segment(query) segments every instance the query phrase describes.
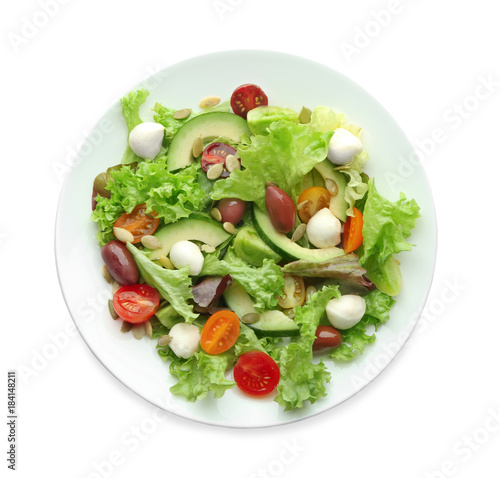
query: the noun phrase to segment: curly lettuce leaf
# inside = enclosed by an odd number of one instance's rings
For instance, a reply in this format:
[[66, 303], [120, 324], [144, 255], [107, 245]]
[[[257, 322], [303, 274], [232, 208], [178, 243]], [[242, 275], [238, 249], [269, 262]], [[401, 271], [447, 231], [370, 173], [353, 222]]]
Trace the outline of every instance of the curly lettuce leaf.
[[[121, 99], [122, 109], [122, 113], [125, 119], [129, 134], [138, 125], [142, 123], [142, 120], [139, 113], [140, 108], [145, 102], [150, 92], [144, 89], [130, 92]], [[142, 158], [138, 157], [131, 149], [127, 141], [126, 149], [121, 162], [127, 164], [138, 161], [142, 161]]]
[[129, 212], [137, 205], [146, 203], [148, 212], [155, 211], [158, 217], [166, 223], [170, 223], [189, 216], [193, 211], [201, 211], [206, 205], [206, 195], [198, 180], [198, 165], [192, 165], [174, 174], [168, 171], [165, 157], [152, 161], [145, 160], [138, 163], [137, 170], [125, 165], [119, 170], [110, 172], [110, 180], [107, 187], [111, 192], [111, 198], [96, 197], [97, 206], [91, 217], [99, 225], [98, 239], [100, 244], [104, 244], [113, 239], [113, 224], [123, 212]]
[[342, 126], [345, 120], [345, 115], [341, 113], [335, 113], [331, 108], [323, 106], [317, 106], [313, 111], [311, 116], [311, 120], [309, 124], [310, 130], [313, 132], [318, 132], [323, 133], [332, 132], [336, 129]]
[[234, 171], [229, 178], [215, 183], [212, 195], [212, 199], [221, 199], [227, 197], [236, 197], [246, 201], [254, 201], [261, 209], [265, 209], [265, 198], [266, 182], [271, 181], [275, 183], [295, 200], [299, 196], [303, 176], [311, 170], [315, 164], [325, 159], [327, 154], [328, 146], [332, 133], [310, 132], [308, 125], [299, 125], [285, 121], [277, 121], [269, 126], [269, 134], [252, 136], [250, 145], [244, 145], [237, 149], [244, 169]]
[[402, 192], [399, 200], [392, 202], [380, 195], [375, 188], [374, 180], [370, 179], [368, 183], [368, 191], [363, 214], [364, 223], [363, 228], [363, 249], [359, 260], [361, 265], [365, 265], [371, 257], [375, 257], [378, 263], [383, 264], [394, 254], [411, 250], [412, 245], [406, 241], [420, 216], [418, 204], [413, 199], [408, 201]]
[[331, 351], [328, 357], [340, 361], [349, 361], [360, 355], [364, 352], [366, 346], [374, 342], [376, 338], [375, 334], [368, 334], [366, 329], [368, 325], [372, 324], [376, 328], [381, 324], [386, 322], [389, 318], [390, 311], [395, 302], [393, 298], [378, 289], [375, 289], [365, 296], [366, 307], [366, 311], [362, 320], [352, 328], [342, 331], [343, 340], [341, 346]]
[[146, 254], [131, 244], [127, 242], [127, 248], [132, 254], [142, 277], [148, 285], [157, 289], [161, 296], [169, 302], [178, 314], [182, 316], [188, 324], [192, 322], [199, 316], [193, 312], [193, 307], [187, 301], [193, 298], [192, 289], [192, 282], [189, 273], [189, 268], [187, 267], [177, 270], [172, 270], [166, 269], [156, 264], [148, 258]]
[[294, 309], [296, 322], [300, 325], [301, 330], [299, 338], [294, 338], [288, 346], [276, 348], [271, 354], [279, 365], [280, 371], [280, 380], [277, 387], [278, 395], [274, 400], [287, 411], [296, 408], [302, 408], [307, 400], [311, 403], [326, 395], [325, 383], [330, 383], [331, 375], [322, 361], [317, 364], [311, 362], [313, 357], [312, 346], [316, 337], [315, 333], [321, 319], [325, 314], [326, 305], [331, 299], [341, 297], [337, 286], [329, 286], [322, 289], [311, 296], [306, 305]]
[[284, 285], [284, 280], [281, 268], [272, 261], [268, 259], [264, 260], [262, 267], [253, 267], [237, 257], [230, 248], [222, 261], [213, 254], [207, 254], [200, 276], [213, 275], [223, 276], [228, 274], [245, 289], [245, 291], [255, 299], [254, 308], [259, 311], [272, 309], [278, 304], [278, 296], [281, 295]]
[[349, 163], [345, 166], [341, 167], [339, 170], [347, 176], [348, 180], [344, 195], [344, 198], [349, 205], [349, 207], [346, 212], [351, 217], [354, 213], [353, 208], [356, 202], [362, 199], [365, 195], [368, 189], [368, 185], [363, 181], [361, 175], [364, 165], [368, 159], [368, 155], [365, 150], [358, 155]]

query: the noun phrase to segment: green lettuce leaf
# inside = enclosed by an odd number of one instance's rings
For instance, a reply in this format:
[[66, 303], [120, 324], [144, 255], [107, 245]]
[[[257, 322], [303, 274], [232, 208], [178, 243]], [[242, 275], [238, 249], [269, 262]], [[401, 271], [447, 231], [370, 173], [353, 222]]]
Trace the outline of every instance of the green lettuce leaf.
[[91, 217], [99, 225], [98, 239], [100, 244], [104, 244], [113, 239], [113, 224], [123, 212], [129, 212], [137, 205], [146, 203], [148, 212], [155, 211], [166, 224], [188, 216], [195, 211], [201, 211], [206, 205], [207, 196], [198, 181], [199, 165], [192, 165], [174, 174], [167, 171], [166, 158], [162, 157], [154, 161], [144, 160], [138, 163], [137, 170], [125, 165], [119, 170], [110, 172], [110, 180], [107, 187], [111, 192], [111, 198], [96, 197], [97, 206]]
[[255, 299], [254, 308], [259, 311], [273, 309], [278, 304], [278, 296], [281, 295], [284, 285], [284, 279], [280, 267], [271, 260], [265, 259], [262, 267], [255, 267], [251, 266], [236, 256], [230, 247], [223, 260], [219, 260], [214, 254], [209, 254], [205, 256], [205, 261], [200, 276], [214, 275], [223, 276], [228, 274], [245, 289], [245, 291]]
[[339, 361], [350, 361], [363, 353], [366, 346], [374, 342], [376, 338], [375, 334], [368, 334], [366, 329], [369, 324], [374, 325], [376, 329], [380, 324], [384, 323], [389, 319], [390, 309], [395, 304], [395, 300], [388, 295], [377, 289], [375, 289], [365, 296], [366, 306], [366, 311], [362, 320], [352, 328], [342, 331], [343, 340], [340, 346], [330, 352], [329, 357]]
[[308, 125], [299, 125], [285, 121], [279, 121], [271, 124], [268, 135], [263, 136], [259, 135], [252, 136], [250, 145], [243, 145], [238, 150], [242, 165], [245, 169], [234, 171], [229, 178], [215, 183], [212, 195], [212, 199], [221, 199], [227, 197], [235, 197], [248, 201], [254, 201], [261, 209], [265, 209], [265, 198], [266, 182], [273, 181], [296, 201], [301, 191], [301, 184], [303, 176], [311, 170], [315, 164], [325, 159], [327, 154], [328, 146], [332, 133], [310, 133]]
[[187, 267], [177, 270], [172, 270], [166, 269], [156, 264], [147, 257], [145, 253], [141, 251], [132, 244], [127, 243], [127, 248], [132, 254], [142, 277], [148, 285], [157, 289], [161, 296], [169, 302], [178, 314], [182, 316], [187, 323], [191, 323], [199, 316], [193, 312], [192, 305], [188, 305], [187, 301], [193, 298], [192, 289], [192, 282], [189, 273], [189, 268]]
[[362, 199], [365, 195], [368, 189], [368, 185], [363, 181], [361, 175], [364, 165], [368, 159], [368, 155], [365, 150], [358, 155], [348, 164], [339, 168], [339, 170], [347, 176], [348, 180], [344, 195], [344, 199], [348, 202], [349, 206], [346, 212], [351, 217], [354, 213], [353, 208], [356, 202]]
[[294, 338], [288, 346], [276, 348], [271, 354], [279, 365], [280, 371], [280, 380], [277, 387], [278, 395], [274, 400], [288, 411], [295, 408], [303, 408], [305, 400], [311, 403], [326, 395], [325, 383], [331, 382], [331, 375], [321, 360], [317, 365], [311, 362], [313, 357], [312, 346], [316, 337], [315, 333], [320, 321], [325, 314], [326, 306], [330, 299], [341, 297], [337, 286], [329, 286], [322, 289], [311, 296], [306, 305], [294, 309], [296, 322], [300, 325], [301, 330], [299, 338]]
[[318, 132], [323, 133], [332, 132], [336, 129], [342, 126], [345, 120], [345, 115], [341, 113], [335, 113], [331, 108], [323, 106], [319, 106], [314, 109], [311, 116], [311, 120], [309, 124], [310, 130], [313, 132]]
[[[125, 119], [129, 133], [138, 125], [142, 122], [139, 112], [140, 106], [145, 103], [146, 100], [150, 92], [144, 89], [130, 92], [121, 99], [122, 109], [122, 113]], [[127, 164], [138, 161], [142, 161], [142, 158], [138, 157], [131, 149], [127, 141], [126, 149], [121, 162]]]
[[379, 263], [384, 264], [393, 254], [411, 250], [412, 245], [406, 241], [420, 216], [420, 209], [415, 200], [407, 200], [402, 192], [398, 201], [392, 202], [381, 196], [376, 190], [373, 178], [368, 181], [368, 191], [363, 214], [364, 223], [363, 228], [363, 249], [359, 260], [362, 266], [374, 256]]

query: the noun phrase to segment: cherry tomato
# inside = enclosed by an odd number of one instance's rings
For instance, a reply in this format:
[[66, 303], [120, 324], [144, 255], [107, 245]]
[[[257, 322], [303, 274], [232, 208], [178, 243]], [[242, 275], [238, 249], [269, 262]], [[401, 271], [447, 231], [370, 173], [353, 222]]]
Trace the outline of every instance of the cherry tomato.
[[251, 351], [241, 355], [238, 360], [234, 368], [234, 378], [238, 387], [244, 392], [256, 396], [267, 395], [275, 389], [279, 381], [280, 375], [279, 367], [271, 357], [265, 353], [260, 351]]
[[160, 300], [160, 296], [157, 290], [145, 284], [136, 284], [121, 287], [114, 295], [113, 300], [113, 305], [116, 312], [124, 321], [135, 324], [141, 323], [145, 322], [153, 316], [159, 307]]
[[[236, 150], [232, 147], [224, 143], [216, 142], [208, 145], [204, 150], [202, 154], [201, 161], [201, 166], [205, 174], [211, 166], [215, 164], [223, 163], [225, 167], [225, 161], [227, 156], [236, 154]], [[230, 174], [224, 166], [223, 172], [220, 177], [223, 178], [227, 178]]]
[[142, 237], [146, 235], [153, 235], [159, 225], [159, 219], [155, 218], [156, 213], [146, 213], [146, 204], [137, 205], [130, 213], [123, 213], [115, 222], [114, 227], [122, 228], [127, 230], [133, 234], [134, 237], [133, 244], [140, 242]]
[[268, 105], [268, 98], [261, 88], [259, 86], [252, 84], [244, 84], [235, 89], [231, 97], [231, 106], [234, 113], [246, 119], [249, 111], [259, 106]]
[[304, 190], [299, 197], [298, 202], [299, 205], [307, 201], [307, 203], [298, 210], [299, 217], [304, 223], [308, 223], [312, 216], [318, 211], [324, 208], [328, 208], [330, 204], [331, 196], [330, 192], [326, 189], [321, 187], [311, 187]]
[[313, 350], [315, 351], [327, 348], [336, 348], [340, 346], [342, 342], [342, 334], [336, 329], [330, 326], [324, 326], [320, 325], [317, 329], [315, 334], [316, 338], [313, 344]]
[[284, 278], [285, 282], [282, 296], [280, 297], [278, 302], [279, 306], [285, 309], [291, 309], [304, 303], [306, 297], [306, 293], [304, 281], [302, 277], [297, 276], [285, 275]]
[[246, 208], [246, 202], [240, 199], [236, 198], [225, 198], [220, 200], [217, 206], [221, 214], [222, 222], [229, 222], [235, 225], [241, 220], [245, 212]]
[[271, 221], [274, 227], [278, 232], [285, 233], [291, 232], [295, 224], [296, 215], [294, 202], [287, 193], [276, 186], [268, 186], [265, 195], [265, 205]]
[[203, 350], [209, 354], [215, 355], [226, 351], [233, 346], [239, 336], [240, 328], [239, 318], [234, 312], [226, 310], [221, 310], [210, 316], [202, 330], [200, 344]]
[[349, 253], [354, 251], [359, 248], [362, 244], [363, 240], [363, 236], [362, 232], [363, 228], [363, 214], [355, 207], [353, 208], [354, 216], [348, 216], [344, 226], [343, 237], [343, 248], [345, 253]]

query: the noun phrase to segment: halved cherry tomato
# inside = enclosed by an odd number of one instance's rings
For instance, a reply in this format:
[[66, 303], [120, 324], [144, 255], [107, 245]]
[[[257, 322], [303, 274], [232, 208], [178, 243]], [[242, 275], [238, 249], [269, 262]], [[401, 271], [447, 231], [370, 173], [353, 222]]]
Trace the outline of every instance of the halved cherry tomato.
[[238, 387], [244, 392], [256, 396], [260, 396], [268, 394], [274, 390], [279, 382], [280, 372], [278, 365], [270, 356], [263, 352], [259, 351], [251, 351], [241, 355], [238, 360], [234, 368], [234, 378]]
[[308, 202], [298, 210], [299, 217], [304, 223], [308, 223], [311, 218], [315, 213], [324, 208], [328, 208], [330, 204], [331, 196], [330, 192], [326, 189], [321, 187], [311, 187], [304, 190], [298, 198], [298, 206], [307, 201]]
[[343, 248], [345, 253], [349, 253], [354, 251], [359, 248], [362, 244], [363, 240], [362, 229], [363, 231], [363, 214], [355, 207], [353, 208], [354, 216], [348, 216], [344, 226], [343, 237]]
[[202, 349], [209, 354], [216, 355], [224, 352], [233, 346], [239, 336], [240, 328], [239, 318], [233, 311], [221, 310], [209, 317], [202, 330], [200, 342]]
[[117, 314], [125, 321], [130, 323], [137, 324], [145, 322], [153, 316], [159, 307], [160, 300], [160, 296], [157, 290], [145, 284], [135, 284], [133, 285], [123, 286], [114, 294], [113, 301], [113, 306]]
[[284, 278], [285, 282], [282, 296], [280, 297], [278, 302], [279, 306], [285, 309], [291, 309], [304, 303], [306, 296], [305, 286], [304, 281], [302, 277], [298, 276], [285, 275]]
[[261, 88], [259, 86], [252, 84], [244, 84], [235, 89], [231, 97], [231, 106], [234, 113], [246, 119], [249, 111], [259, 106], [268, 105], [268, 98]]
[[133, 234], [134, 237], [133, 244], [140, 242], [143, 236], [148, 235], [152, 235], [156, 230], [159, 223], [159, 219], [155, 218], [156, 212], [146, 213], [146, 204], [137, 205], [130, 213], [123, 213], [115, 222], [114, 227], [122, 228], [127, 230]]
[[[211, 166], [218, 163], [222, 163], [225, 167], [225, 161], [228, 155], [236, 155], [236, 150], [230, 146], [224, 143], [216, 142], [208, 145], [204, 150], [202, 154], [201, 161], [201, 166], [205, 174]], [[225, 178], [231, 174], [224, 167], [223, 171], [220, 177]]]

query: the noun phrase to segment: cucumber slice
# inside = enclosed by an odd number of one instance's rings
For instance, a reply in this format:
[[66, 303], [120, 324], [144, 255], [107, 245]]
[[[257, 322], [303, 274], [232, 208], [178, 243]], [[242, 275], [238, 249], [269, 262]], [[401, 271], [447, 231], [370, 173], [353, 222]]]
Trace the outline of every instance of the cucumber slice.
[[221, 224], [206, 218], [188, 218], [182, 219], [172, 224], [169, 224], [158, 230], [154, 235], [162, 242], [162, 248], [154, 250], [144, 249], [150, 252], [150, 260], [159, 259], [162, 255], [167, 256], [172, 246], [177, 242], [184, 240], [189, 240], [200, 241], [213, 247], [217, 247], [229, 238], [230, 234], [225, 231]]
[[[300, 335], [300, 328], [294, 321], [278, 310], [266, 311], [260, 314], [260, 318], [256, 323], [246, 325], [255, 331], [258, 336], [287, 337]], [[235, 283], [225, 291], [223, 295], [227, 304], [240, 318], [249, 313], [256, 313], [252, 299], [238, 283]]]
[[254, 220], [254, 225], [256, 230], [267, 245], [283, 258], [289, 261], [293, 261], [302, 259], [317, 263], [325, 261], [344, 254], [344, 251], [340, 248], [334, 247], [322, 249], [310, 249], [302, 247], [290, 239], [285, 235], [276, 231], [267, 214], [255, 207], [253, 208]]

